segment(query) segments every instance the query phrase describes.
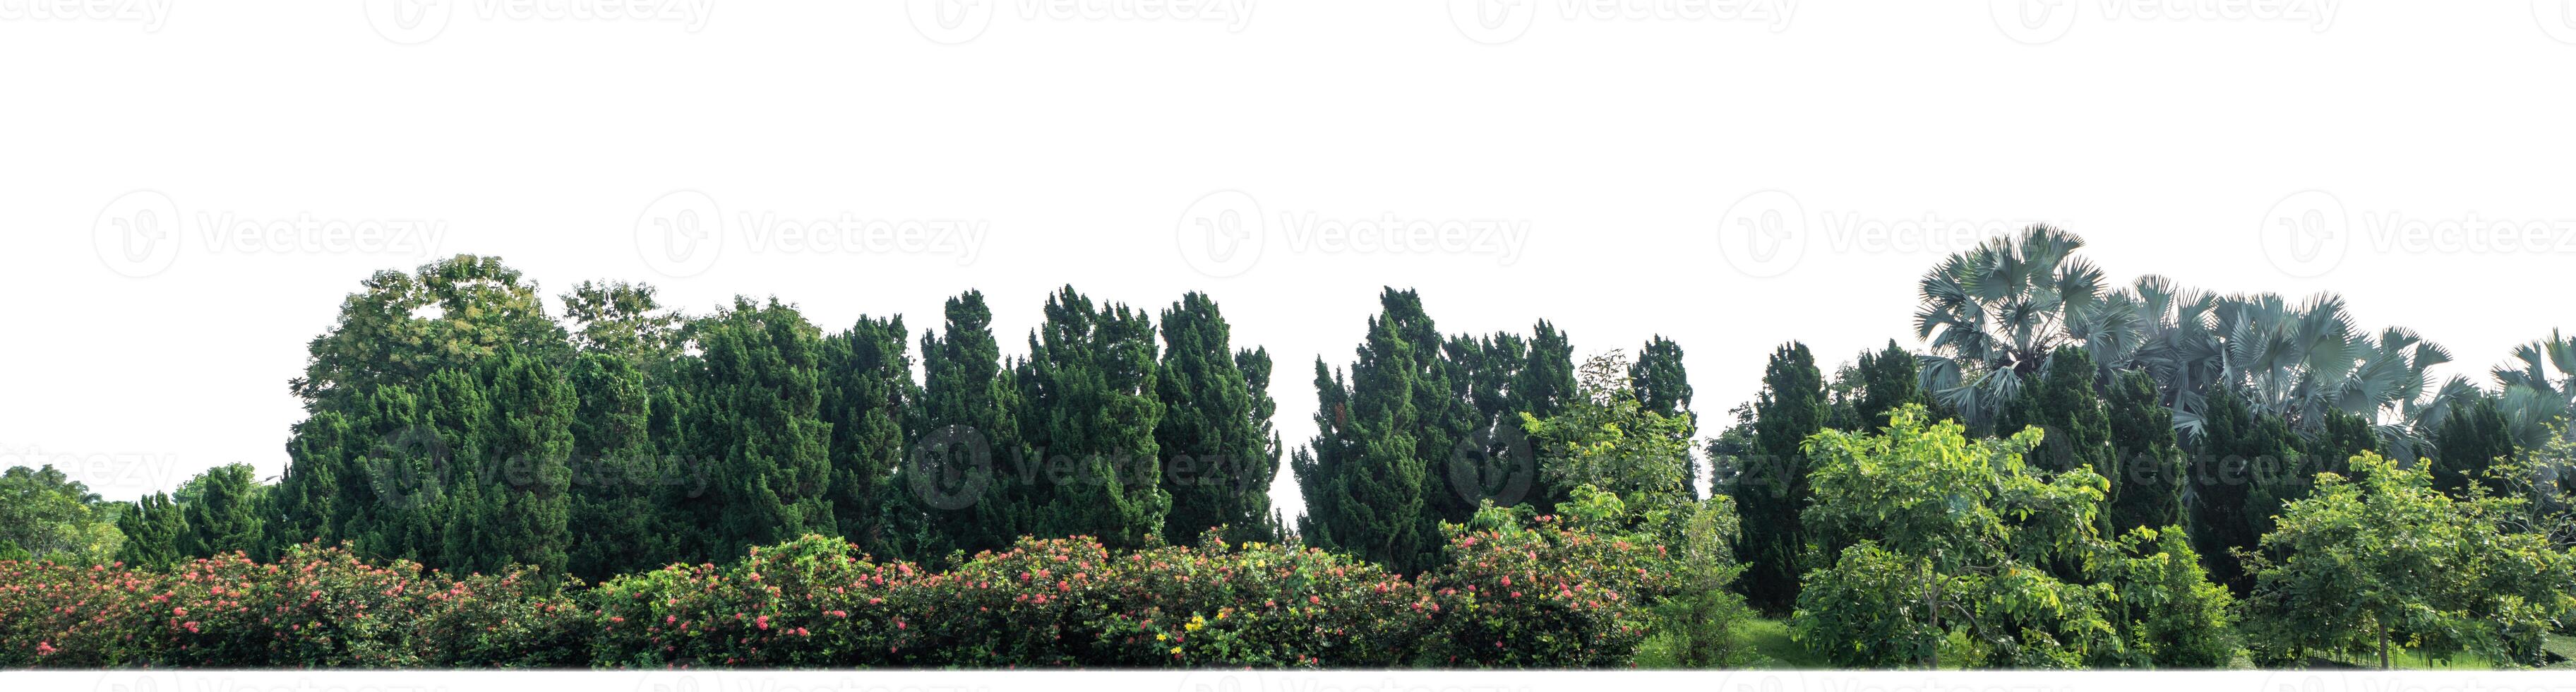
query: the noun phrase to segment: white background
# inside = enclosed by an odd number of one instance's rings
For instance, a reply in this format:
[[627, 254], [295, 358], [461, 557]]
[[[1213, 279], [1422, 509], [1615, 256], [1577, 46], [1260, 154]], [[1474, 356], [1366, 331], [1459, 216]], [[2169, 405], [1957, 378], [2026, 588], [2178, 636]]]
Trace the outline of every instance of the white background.
[[[1015, 0], [977, 0], [953, 27], [937, 23], [932, 3], [713, 3], [650, 17], [601, 16], [590, 1], [528, 8], [486, 0], [63, 5], [45, 0], [0, 0], [0, 436], [0, 465], [59, 461], [110, 498], [131, 498], [228, 461], [278, 473], [306, 347], [366, 275], [456, 253], [498, 254], [554, 295], [587, 278], [650, 281], [671, 304], [703, 312], [737, 294], [780, 297], [829, 330], [867, 314], [902, 314], [914, 332], [937, 325], [941, 300], [971, 287], [987, 292], [1006, 351], [1021, 352], [1047, 290], [1060, 286], [1158, 311], [1191, 289], [1214, 294], [1242, 343], [1274, 352], [1280, 432], [1293, 447], [1313, 435], [1312, 362], [1348, 363], [1382, 285], [1419, 288], [1443, 331], [1486, 333], [1553, 319], [1586, 355], [1667, 334], [1685, 346], [1705, 433], [1756, 390], [1764, 355], [1780, 341], [1804, 340], [1830, 365], [1893, 338], [1913, 348], [1914, 281], [1942, 255], [2031, 220], [2063, 224], [2119, 283], [2153, 272], [2222, 292], [2344, 293], [2364, 328], [2406, 325], [2451, 348], [2475, 381], [2518, 344], [2576, 324], [2563, 296], [2576, 261], [2570, 84], [2576, 37], [2558, 2], [2265, 4], [2186, 0], [2146, 7], [2068, 2], [1565, 5], [1251, 0], [1249, 16], [1178, 20], [1139, 0], [1056, 9]], [[982, 225], [975, 256], [936, 247], [784, 248], [744, 216]], [[1494, 222], [1527, 229], [1518, 245], [1404, 249], [1317, 245], [1301, 233], [1305, 222]], [[306, 219], [320, 225], [439, 229], [394, 245], [353, 245], [260, 226]], [[723, 226], [674, 262], [657, 223], [708, 204]], [[2463, 221], [2504, 219], [2540, 227], [2538, 246], [2500, 247]], [[2391, 218], [2449, 230], [2410, 241]], [[1236, 208], [1225, 236], [1194, 225]], [[242, 219], [266, 248], [230, 244]]]

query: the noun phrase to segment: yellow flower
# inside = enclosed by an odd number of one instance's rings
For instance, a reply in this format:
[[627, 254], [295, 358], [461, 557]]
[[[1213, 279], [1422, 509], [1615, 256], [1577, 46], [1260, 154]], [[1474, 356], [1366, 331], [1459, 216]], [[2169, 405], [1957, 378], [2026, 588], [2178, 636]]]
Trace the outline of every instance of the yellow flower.
[[1168, 634], [1158, 633], [1156, 636], [1157, 641], [1168, 641], [1169, 637]]
[[1182, 647], [1177, 646], [1170, 648], [1169, 653], [1177, 655], [1182, 652]]

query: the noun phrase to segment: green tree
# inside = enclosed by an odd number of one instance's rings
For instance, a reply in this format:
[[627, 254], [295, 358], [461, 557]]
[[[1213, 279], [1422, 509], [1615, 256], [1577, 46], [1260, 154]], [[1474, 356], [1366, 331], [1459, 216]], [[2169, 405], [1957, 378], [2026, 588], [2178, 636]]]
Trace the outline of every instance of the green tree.
[[1763, 377], [1764, 387], [1753, 406], [1753, 455], [1738, 468], [1727, 489], [1742, 512], [1745, 530], [1738, 551], [1752, 565], [1746, 593], [1756, 606], [1775, 612], [1785, 612], [1796, 602], [1799, 589], [1798, 563], [1806, 541], [1800, 522], [1808, 496], [1806, 456], [1800, 449], [1807, 438], [1825, 429], [1827, 410], [1823, 379], [1807, 346], [1793, 342], [1778, 348], [1770, 357]]
[[1969, 441], [1958, 423], [1926, 425], [1920, 405], [1907, 405], [1893, 415], [1883, 435], [1828, 430], [1809, 440], [1815, 501], [1804, 514], [1818, 550], [1837, 559], [1811, 573], [1791, 624], [1794, 637], [1843, 666], [1939, 665], [1946, 651], [1955, 663], [1976, 667], [2204, 666], [2227, 659], [2227, 593], [2199, 577], [2189, 548], [2146, 529], [2107, 541], [2096, 530], [2109, 482], [2085, 466], [2049, 473], [2024, 463], [2045, 433], [2029, 428], [2007, 440]]
[[926, 528], [914, 540], [923, 555], [951, 550], [975, 551], [1004, 548], [1034, 528], [1032, 518], [1013, 513], [1016, 506], [1008, 500], [1012, 475], [998, 472], [1003, 450], [1017, 449], [1015, 386], [1010, 380], [991, 329], [991, 313], [981, 292], [969, 291], [946, 301], [940, 337], [925, 330], [920, 342], [925, 374], [920, 423], [910, 427], [914, 445], [897, 477], [904, 480], [901, 491]]
[[180, 554], [190, 557], [208, 557], [236, 552], [249, 552], [257, 548], [263, 535], [263, 503], [266, 488], [257, 482], [253, 467], [237, 463], [214, 468], [199, 475], [183, 486], [182, 496], [189, 498], [182, 507], [185, 528], [176, 541]]
[[2182, 455], [2177, 446], [2171, 410], [2162, 405], [2152, 376], [2142, 371], [2120, 372], [2107, 394], [2104, 406], [2114, 463], [2109, 474], [2113, 480], [2111, 526], [2115, 531], [2181, 525], [2183, 521], [2182, 498], [2186, 477]]
[[119, 549], [117, 532], [112, 520], [102, 517], [101, 500], [82, 483], [71, 479], [49, 464], [38, 468], [12, 467], [0, 473], [0, 544], [14, 545], [32, 557], [68, 563], [97, 563], [111, 560]]
[[924, 517], [905, 501], [897, 475], [908, 446], [907, 422], [918, 419], [923, 392], [914, 379], [907, 341], [909, 334], [900, 316], [879, 319], [862, 316], [851, 328], [824, 339], [825, 387], [822, 399], [823, 418], [832, 425], [832, 500], [840, 534], [878, 555], [914, 555], [923, 548]]
[[688, 386], [696, 390], [690, 430], [695, 457], [711, 464], [712, 491], [706, 501], [696, 502], [693, 520], [710, 529], [712, 554], [730, 556], [750, 546], [779, 543], [807, 533], [838, 533], [829, 496], [831, 424], [820, 417], [822, 351], [819, 331], [793, 308], [773, 299], [763, 305], [738, 297], [732, 307], [691, 326], [692, 342], [703, 358]]
[[1232, 349], [1229, 326], [1212, 298], [1193, 291], [1161, 313], [1163, 350], [1158, 376], [1158, 397], [1165, 413], [1154, 437], [1165, 461], [1161, 484], [1173, 503], [1164, 527], [1164, 540], [1173, 544], [1193, 544], [1200, 533], [1224, 526], [1229, 542], [1277, 541], [1268, 491], [1280, 465], [1279, 444], [1270, 420], [1277, 407], [1267, 392], [1272, 362], [1266, 349]]
[[119, 514], [116, 524], [124, 539], [116, 555], [117, 562], [150, 569], [164, 568], [183, 559], [178, 542], [188, 529], [181, 508], [165, 493], [155, 493], [142, 498]]
[[2370, 452], [2350, 460], [2359, 479], [2323, 474], [2313, 494], [2285, 506], [2278, 530], [2266, 535], [2250, 563], [2257, 586], [2246, 604], [2248, 633], [2260, 663], [2290, 662], [2312, 654], [2377, 654], [2381, 667], [2389, 667], [2391, 645], [2410, 643], [2419, 653], [2444, 661], [2465, 652], [2526, 666], [2540, 662], [2542, 638], [2576, 608], [2576, 560], [2547, 544], [2539, 533], [2506, 533], [2497, 520], [2516, 511], [2519, 499], [2491, 497], [2479, 491], [2460, 499], [2436, 491], [2429, 469], [2401, 467]]
[[1651, 606], [1658, 630], [1666, 639], [1665, 645], [1678, 668], [1732, 668], [1751, 662], [1756, 654], [1738, 630], [1755, 615], [1742, 597], [1731, 589], [1746, 567], [1735, 559], [1731, 546], [1740, 530], [1740, 519], [1733, 510], [1733, 498], [1717, 496], [1693, 504], [1670, 551], [1671, 569], [1676, 578], [1673, 595]]
[[1669, 418], [1689, 411], [1693, 392], [1683, 360], [1684, 352], [1678, 344], [1660, 335], [1654, 335], [1641, 350], [1629, 373], [1630, 385], [1640, 403], [1647, 409]]
[[2474, 481], [2486, 484], [2491, 492], [2503, 489], [2488, 472], [2502, 460], [2509, 460], [2516, 453], [2512, 433], [2495, 397], [2481, 396], [2476, 401], [2454, 408], [2434, 435], [2433, 478], [2436, 487], [2455, 496], [2465, 495], [2467, 487]]
[[1112, 547], [1138, 548], [1159, 537], [1172, 500], [1161, 487], [1161, 453], [1154, 436], [1165, 410], [1158, 400], [1156, 332], [1147, 314], [1116, 303], [1098, 306], [1068, 286], [1049, 296], [1044, 322], [1029, 340], [1031, 354], [1017, 370], [1025, 406], [1022, 413], [1023, 465], [1043, 473], [1027, 486], [1040, 537], [1093, 536]]
[[[1465, 429], [1464, 405], [1455, 398], [1440, 354], [1442, 341], [1414, 292], [1388, 289], [1381, 295], [1382, 313], [1369, 319], [1368, 334], [1346, 379], [1317, 359], [1315, 380], [1319, 401], [1317, 438], [1291, 458], [1291, 467], [1308, 505], [1298, 533], [1308, 544], [1350, 552], [1407, 574], [1433, 564], [1440, 541], [1438, 517], [1430, 512], [1426, 494], [1443, 486], [1430, 478], [1436, 467], [1446, 466]], [[1442, 438], [1426, 444], [1424, 437]]]
[[1997, 432], [2016, 432], [2023, 426], [2040, 426], [2049, 433], [2031, 460], [2041, 468], [2052, 472], [2087, 466], [2101, 473], [2111, 473], [2106, 461], [2111, 457], [2111, 425], [2101, 400], [2095, 393], [2096, 368], [2084, 349], [2063, 345], [2050, 354], [2041, 377], [2024, 385], [2016, 401], [1998, 416]]
[[2255, 412], [2242, 397], [2223, 391], [2211, 398], [2198, 451], [2190, 458], [2187, 515], [2195, 548], [2208, 562], [2210, 573], [2241, 595], [2251, 586], [2250, 576], [2234, 553], [2254, 547], [2282, 503], [2296, 498], [2308, 483], [2311, 472], [2296, 446], [2299, 440], [2280, 417]]
[[1616, 350], [1587, 360], [1580, 371], [1578, 396], [1552, 417], [1522, 413], [1522, 425], [1538, 448], [1541, 479], [1548, 484], [1550, 497], [1573, 497], [1574, 489], [1587, 486], [1615, 494], [1642, 513], [1665, 513], [1677, 519], [1686, 515], [1693, 500], [1690, 469], [1690, 422], [1687, 413], [1669, 417], [1646, 408], [1627, 378], [1630, 367], [1624, 355]]

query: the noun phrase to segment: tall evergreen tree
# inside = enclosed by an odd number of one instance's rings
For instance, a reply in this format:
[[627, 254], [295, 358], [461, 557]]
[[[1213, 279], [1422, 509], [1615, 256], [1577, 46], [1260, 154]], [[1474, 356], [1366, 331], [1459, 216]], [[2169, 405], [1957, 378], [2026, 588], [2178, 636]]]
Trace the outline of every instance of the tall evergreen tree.
[[139, 499], [119, 515], [116, 524], [125, 539], [119, 548], [116, 559], [128, 565], [156, 569], [166, 567], [184, 558], [179, 543], [188, 530], [182, 510], [166, 493], [155, 493]]
[[2106, 406], [2113, 459], [2112, 502], [2108, 512], [2115, 535], [2137, 527], [2158, 528], [2182, 525], [2181, 506], [2185, 471], [2172, 424], [2172, 411], [2164, 406], [2153, 377], [2144, 371], [2123, 371], [2108, 391]]
[[2030, 461], [2043, 471], [2054, 473], [2080, 467], [2090, 467], [2107, 476], [2111, 473], [2104, 466], [2110, 455], [2110, 424], [2094, 386], [2098, 374], [2088, 353], [2078, 346], [2062, 346], [2051, 352], [2042, 377], [2022, 388], [2017, 400], [1998, 417], [1998, 435], [2017, 433], [2026, 426], [2038, 426], [2047, 431], [2039, 449], [2033, 451]]
[[490, 471], [469, 475], [479, 482], [480, 507], [458, 513], [451, 521], [451, 539], [457, 530], [476, 533], [485, 547], [457, 565], [452, 555], [450, 569], [498, 571], [513, 565], [533, 566], [542, 575], [564, 575], [568, 563], [571, 462], [574, 452], [573, 423], [578, 403], [571, 383], [557, 367], [537, 358], [506, 350], [486, 364], [489, 436], [482, 456]]
[[1068, 286], [1049, 297], [1042, 327], [1030, 337], [1030, 355], [1018, 368], [1022, 395], [1027, 404], [1021, 425], [1027, 461], [1042, 472], [1028, 488], [1038, 536], [1091, 535], [1114, 547], [1140, 547], [1159, 537], [1172, 500], [1161, 487], [1161, 454], [1154, 436], [1164, 414], [1158, 393], [1155, 332], [1147, 315], [1119, 303], [1098, 306]]
[[1763, 389], [1753, 407], [1754, 458], [1745, 460], [1730, 490], [1742, 512], [1744, 531], [1737, 554], [1745, 555], [1751, 566], [1746, 585], [1749, 599], [1760, 608], [1783, 613], [1795, 604], [1799, 588], [1799, 563], [1805, 540], [1799, 521], [1808, 497], [1806, 457], [1800, 448], [1806, 439], [1825, 428], [1827, 408], [1823, 375], [1814, 364], [1812, 352], [1803, 344], [1794, 342], [1777, 348], [1766, 364]]
[[1629, 383], [1639, 403], [1646, 409], [1668, 418], [1688, 411], [1693, 393], [1683, 361], [1683, 350], [1678, 344], [1660, 335], [1654, 335], [1641, 349], [1629, 372]]
[[2247, 572], [2233, 550], [2253, 548], [2279, 505], [2295, 498], [2295, 490], [2305, 482], [2296, 437], [2280, 417], [2254, 412], [2243, 398], [2225, 390], [2210, 399], [2199, 448], [2190, 460], [2187, 511], [2195, 549], [2209, 564], [2212, 579], [2243, 593], [2251, 587]]
[[1161, 482], [1172, 503], [1163, 531], [1166, 542], [1188, 545], [1209, 528], [1224, 526], [1229, 541], [1276, 540], [1268, 491], [1279, 465], [1278, 443], [1269, 418], [1276, 408], [1266, 391], [1271, 361], [1266, 350], [1232, 350], [1228, 324], [1210, 297], [1193, 291], [1161, 313], [1164, 350], [1156, 383], [1165, 414], [1156, 431], [1156, 443], [1165, 461]]
[[1004, 468], [1018, 443], [1013, 407], [1016, 396], [991, 329], [991, 313], [981, 292], [970, 291], [945, 301], [943, 327], [938, 337], [925, 330], [920, 340], [925, 373], [920, 423], [911, 426], [913, 446], [897, 476], [906, 480], [901, 491], [927, 526], [916, 542], [924, 555], [956, 550], [970, 552], [1000, 548], [1033, 528], [1028, 518], [1014, 513], [1007, 481], [1016, 480]]
[[[1429, 509], [1425, 492], [1439, 492], [1429, 477], [1436, 462], [1445, 466], [1469, 417], [1458, 405], [1440, 356], [1442, 341], [1414, 292], [1388, 289], [1381, 296], [1382, 313], [1369, 319], [1369, 331], [1346, 378], [1318, 359], [1316, 369], [1318, 437], [1290, 461], [1308, 505], [1299, 533], [1309, 544], [1346, 551], [1409, 573], [1430, 565], [1437, 542], [1438, 519]], [[1423, 437], [1446, 437], [1428, 446]]]
[[909, 334], [900, 316], [879, 319], [862, 316], [851, 328], [825, 339], [826, 385], [822, 401], [824, 417], [832, 425], [832, 499], [841, 534], [873, 553], [892, 556], [915, 556], [921, 548], [922, 518], [903, 499], [896, 475], [909, 445], [904, 423], [916, 419], [923, 392], [914, 380], [907, 341]]
[[2436, 488], [2455, 496], [2465, 496], [2470, 482], [2486, 484], [2491, 491], [2502, 492], [2503, 486], [2487, 474], [2502, 459], [2510, 458], [2515, 452], [2511, 430], [2494, 396], [2481, 395], [2473, 405], [2456, 405], [2434, 434], [2433, 478]]
[[2332, 472], [2350, 479], [2354, 472], [2350, 462], [2353, 457], [2366, 453], [2377, 453], [2380, 449], [2379, 440], [2370, 419], [2361, 415], [2328, 409], [2322, 426], [2312, 434], [2305, 449], [2309, 450], [2309, 466], [2313, 472]]
[[658, 454], [650, 435], [652, 386], [644, 371], [629, 359], [608, 353], [585, 350], [570, 376], [579, 401], [572, 422], [575, 461], [570, 488], [568, 528], [573, 532], [567, 567], [571, 574], [591, 581], [680, 559], [682, 549], [670, 534], [677, 528], [663, 516], [681, 479], [677, 468]]
[[1931, 398], [1921, 391], [1918, 373], [1918, 358], [1891, 339], [1883, 350], [1873, 353], [1863, 353], [1859, 358], [1856, 367], [1864, 384], [1854, 404], [1861, 433], [1867, 433], [1884, 427], [1892, 413], [1906, 403], [1931, 403]]
[[177, 545], [182, 554], [192, 557], [207, 557], [239, 551], [245, 553], [255, 549], [262, 537], [261, 510], [258, 505], [263, 489], [254, 478], [254, 471], [249, 465], [236, 463], [211, 469], [188, 482], [195, 487], [192, 499], [183, 508], [185, 530], [179, 534]]
[[763, 305], [738, 297], [731, 308], [693, 325], [693, 340], [703, 360], [690, 385], [698, 391], [691, 424], [694, 449], [712, 465], [711, 502], [697, 503], [699, 525], [713, 529], [711, 552], [728, 557], [750, 546], [779, 543], [806, 533], [837, 533], [829, 496], [831, 424], [820, 418], [821, 354], [819, 331], [794, 309], [773, 299]]

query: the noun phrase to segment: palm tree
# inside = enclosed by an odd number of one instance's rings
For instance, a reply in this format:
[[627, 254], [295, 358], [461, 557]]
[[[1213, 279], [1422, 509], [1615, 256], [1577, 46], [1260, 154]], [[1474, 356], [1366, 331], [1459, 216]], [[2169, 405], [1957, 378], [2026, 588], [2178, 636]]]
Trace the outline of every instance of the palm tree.
[[2554, 329], [2549, 338], [2524, 344], [2514, 350], [2512, 364], [2495, 368], [2492, 372], [2501, 389], [2502, 402], [2516, 444], [2537, 450], [2558, 439], [2576, 440], [2576, 427], [2571, 427], [2568, 419], [2576, 414], [2576, 338], [2564, 338]]
[[2087, 260], [2071, 256], [2084, 245], [2079, 236], [2044, 225], [2033, 225], [2017, 237], [1996, 238], [1945, 259], [1920, 281], [1921, 305], [1916, 314], [1917, 337], [1928, 340], [1933, 355], [1924, 357], [1920, 378], [1926, 390], [1979, 426], [1989, 423], [2003, 404], [2018, 395], [2022, 379], [2042, 369], [2048, 352], [2065, 343], [2117, 345], [2121, 321], [2103, 318], [2102, 272]]

